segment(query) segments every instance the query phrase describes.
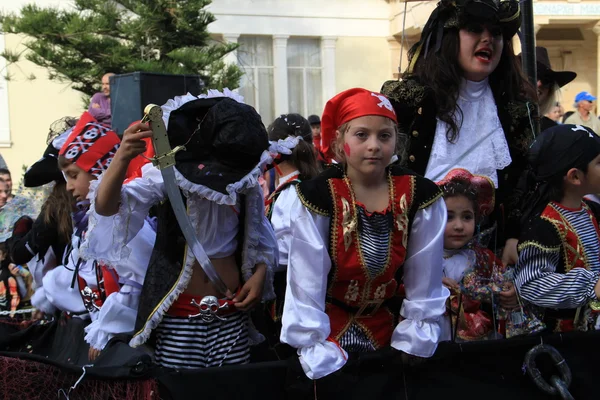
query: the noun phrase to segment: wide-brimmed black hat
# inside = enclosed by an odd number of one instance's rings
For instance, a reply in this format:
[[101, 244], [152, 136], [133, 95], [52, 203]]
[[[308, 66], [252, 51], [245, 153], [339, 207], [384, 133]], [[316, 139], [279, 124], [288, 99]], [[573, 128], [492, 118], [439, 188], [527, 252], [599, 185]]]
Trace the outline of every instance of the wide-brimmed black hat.
[[169, 140], [172, 147], [184, 145], [186, 149], [176, 153], [176, 169], [190, 182], [204, 186], [224, 194], [228, 194], [227, 186], [239, 181], [254, 170], [261, 160], [261, 156], [269, 147], [268, 136], [260, 116], [253, 107], [227, 97], [213, 97], [211, 98], [200, 98], [187, 102], [180, 107], [170, 112], [168, 119], [168, 130]]
[[[547, 49], [543, 47], [536, 47], [537, 79], [543, 82], [556, 83], [560, 88], [574, 80], [578, 76], [574, 71], [556, 71], [552, 70]], [[521, 59], [521, 53], [517, 56]]]
[[63, 181], [64, 177], [58, 165], [58, 154], [61, 146], [64, 141], [59, 139], [59, 137], [66, 136], [70, 129], [74, 127], [78, 119], [71, 117], [65, 117], [53, 122], [50, 126], [47, 141], [48, 146], [43, 154], [42, 158], [30, 166], [24, 174], [24, 187], [38, 187], [54, 181]]
[[426, 56], [432, 48], [436, 52], [440, 51], [444, 31], [448, 29], [462, 29], [471, 23], [488, 24], [498, 26], [502, 31], [503, 37], [509, 39], [517, 33], [521, 23], [519, 0], [505, 0], [501, 1], [493, 0], [441, 0], [433, 11], [423, 29], [419, 42], [415, 45], [415, 49], [409, 70], [411, 72], [419, 56]]

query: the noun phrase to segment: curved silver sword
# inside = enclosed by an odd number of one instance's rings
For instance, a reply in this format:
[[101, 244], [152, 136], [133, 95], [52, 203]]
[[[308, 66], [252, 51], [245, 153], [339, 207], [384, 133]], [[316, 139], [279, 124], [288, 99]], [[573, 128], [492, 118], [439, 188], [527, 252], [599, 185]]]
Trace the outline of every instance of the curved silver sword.
[[161, 171], [166, 191], [178, 223], [180, 227], [188, 246], [198, 263], [213, 285], [217, 290], [229, 298], [233, 297], [232, 293], [228, 288], [216, 270], [203, 248], [196, 235], [192, 225], [188, 218], [187, 211], [183, 202], [179, 188], [176, 182], [174, 169], [176, 152], [186, 148], [183, 146], [179, 146], [174, 149], [171, 149], [166, 128], [162, 118], [163, 113], [160, 106], [153, 104], [148, 104], [144, 111], [145, 115], [142, 121], [148, 121], [153, 132], [152, 139], [155, 152], [155, 156], [152, 160], [153, 164]]

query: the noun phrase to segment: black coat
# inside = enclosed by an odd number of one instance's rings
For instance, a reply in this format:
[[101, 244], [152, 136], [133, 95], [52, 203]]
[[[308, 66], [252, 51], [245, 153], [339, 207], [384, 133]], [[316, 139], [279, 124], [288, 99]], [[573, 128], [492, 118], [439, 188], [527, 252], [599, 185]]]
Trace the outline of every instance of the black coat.
[[[500, 121], [506, 136], [512, 162], [509, 166], [498, 172], [499, 187], [496, 193], [496, 211], [492, 219], [498, 221], [500, 243], [508, 238], [518, 238], [520, 229], [518, 222], [520, 216], [519, 205], [520, 193], [515, 193], [520, 176], [527, 166], [527, 154], [529, 147], [535, 138], [532, 125], [535, 109], [534, 104], [530, 104], [524, 101], [509, 101], [504, 93], [494, 93]], [[407, 134], [409, 140], [407, 148], [407, 167], [424, 176], [430, 156], [437, 125], [436, 112], [436, 104], [433, 91], [428, 87], [419, 83], [414, 77], [403, 80], [392, 83], [388, 82], [382, 91], [391, 101], [397, 114], [400, 131]]]

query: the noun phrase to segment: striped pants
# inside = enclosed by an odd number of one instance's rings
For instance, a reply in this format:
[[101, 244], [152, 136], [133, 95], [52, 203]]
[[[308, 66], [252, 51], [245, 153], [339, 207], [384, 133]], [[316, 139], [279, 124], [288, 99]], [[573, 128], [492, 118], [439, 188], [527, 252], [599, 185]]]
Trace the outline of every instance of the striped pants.
[[193, 369], [215, 367], [225, 365], [244, 364], [249, 362], [250, 354], [248, 331], [248, 314], [240, 312], [225, 316], [223, 321], [217, 319], [209, 323], [200, 320], [166, 315], [156, 329], [155, 362], [164, 367], [180, 369]]

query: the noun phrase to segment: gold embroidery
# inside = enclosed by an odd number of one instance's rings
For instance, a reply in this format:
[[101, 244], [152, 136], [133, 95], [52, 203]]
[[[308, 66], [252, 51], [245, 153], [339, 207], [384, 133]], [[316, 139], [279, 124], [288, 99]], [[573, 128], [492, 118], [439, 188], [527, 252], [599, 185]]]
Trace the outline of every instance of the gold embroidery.
[[351, 280], [345, 295], [344, 298], [347, 302], [353, 302], [357, 301], [359, 293], [358, 281], [356, 280]]
[[321, 215], [325, 216], [329, 216], [329, 212], [314, 205], [307, 200], [300, 189], [299, 185], [296, 185], [296, 188], [298, 196], [301, 202], [306, 208], [315, 213]]
[[540, 243], [535, 241], [527, 241], [520, 244], [519, 243], [518, 250], [519, 252], [523, 251], [526, 247], [531, 246], [543, 251], [548, 252], [556, 252], [560, 251], [560, 246], [554, 247], [550, 247], [544, 246]]
[[375, 300], [384, 299], [386, 294], [387, 283], [386, 283], [379, 285], [374, 294], [374, 298]]
[[350, 206], [348, 202], [345, 198], [342, 198], [343, 214], [343, 219], [342, 223], [343, 229], [343, 235], [345, 250], [347, 251], [351, 244], [352, 240], [352, 234], [355, 230], [357, 226], [357, 220], [351, 215]]
[[[577, 242], [576, 249], [567, 242], [566, 232], [574, 230], [570, 224], [561, 213], [560, 209], [553, 204], [549, 206], [554, 209], [557, 214], [559, 215], [560, 221], [556, 221], [543, 215], [542, 218], [550, 222], [556, 229], [563, 245], [564, 253], [565, 269], [568, 273], [575, 265], [579, 259], [583, 262], [585, 269], [589, 269], [588, 261], [579, 236], [576, 234]], [[572, 262], [569, 262], [569, 250], [574, 253], [574, 258]]]
[[409, 219], [408, 218], [408, 209], [407, 205], [406, 194], [403, 194], [400, 201], [400, 212], [396, 216], [396, 227], [402, 236], [402, 244], [405, 249], [407, 247]]

